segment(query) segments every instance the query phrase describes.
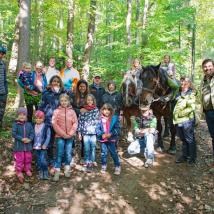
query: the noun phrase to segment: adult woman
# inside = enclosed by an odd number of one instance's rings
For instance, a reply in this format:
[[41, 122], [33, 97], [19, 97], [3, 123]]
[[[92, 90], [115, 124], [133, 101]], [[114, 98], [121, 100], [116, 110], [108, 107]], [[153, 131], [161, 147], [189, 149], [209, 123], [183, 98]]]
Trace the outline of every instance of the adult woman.
[[84, 111], [83, 105], [84, 106], [85, 104], [85, 98], [86, 96], [89, 92], [89, 87], [87, 81], [81, 79], [81, 80], [78, 81], [77, 84], [75, 96], [73, 98], [73, 106], [75, 111], [78, 117], [78, 115], [82, 112], [80, 111]]
[[102, 96], [102, 102], [103, 104], [107, 103], [111, 104], [114, 110], [114, 113], [117, 115], [121, 114], [120, 113], [121, 108], [122, 110], [122, 103], [123, 105], [122, 99], [123, 101], [121, 93], [116, 91], [116, 85], [114, 81], [109, 81], [107, 85], [107, 89], [106, 93]]
[[32, 119], [34, 107], [35, 107], [36, 111], [38, 109], [38, 105], [41, 99], [42, 92], [44, 91], [47, 85], [47, 80], [45, 75], [43, 72], [43, 65], [39, 60], [35, 65], [35, 71], [32, 71], [32, 81], [38, 93], [34, 95], [32, 94], [30, 89], [26, 90], [24, 87], [24, 86], [21, 81], [18, 80], [19, 85], [24, 89], [24, 97], [28, 113], [27, 117], [29, 122], [32, 122]]
[[[87, 81], [80, 79], [77, 83], [75, 96], [73, 98], [73, 107], [78, 117], [79, 117], [80, 113], [83, 113], [87, 111], [84, 107], [85, 103], [85, 99], [89, 92], [89, 87]], [[83, 161], [84, 155], [84, 144], [82, 138], [81, 140], [81, 163], [84, 163], [84, 159]]]
[[189, 78], [182, 78], [181, 81], [181, 89], [177, 97], [177, 102], [174, 109], [173, 116], [173, 123], [177, 125], [176, 126], [177, 132], [183, 144], [182, 145], [182, 154], [176, 161], [176, 163], [188, 162], [190, 164], [194, 164], [196, 160], [196, 145], [194, 133], [195, 115], [195, 94], [191, 87], [191, 82]]
[[48, 157], [49, 165], [53, 166], [53, 146], [55, 138], [55, 133], [52, 127], [51, 121], [54, 110], [59, 106], [59, 98], [61, 94], [65, 93], [62, 80], [61, 79], [59, 76], [55, 75], [50, 80], [49, 84], [46, 89], [43, 93], [41, 102], [39, 106], [39, 110], [43, 111], [45, 114], [45, 123], [51, 127], [51, 137], [48, 150]]

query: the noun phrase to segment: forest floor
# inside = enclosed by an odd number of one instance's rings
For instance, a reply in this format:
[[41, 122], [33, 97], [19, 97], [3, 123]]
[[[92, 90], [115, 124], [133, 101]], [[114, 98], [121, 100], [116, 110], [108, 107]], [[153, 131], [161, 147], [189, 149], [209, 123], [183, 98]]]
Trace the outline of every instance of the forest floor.
[[[198, 160], [196, 165], [192, 166], [185, 164], [175, 164], [175, 156], [167, 154], [156, 154], [156, 160], [152, 168], [144, 168], [143, 163], [144, 159], [142, 155], [136, 156], [129, 156], [126, 151], [128, 145], [125, 141], [121, 141], [119, 145], [119, 152], [122, 164], [122, 172], [120, 176], [113, 175], [113, 169], [112, 160], [109, 159], [108, 173], [104, 174], [100, 174], [99, 149], [97, 151], [98, 167], [91, 173], [86, 173], [81, 171], [81, 166], [77, 164], [75, 169], [73, 169], [71, 178], [67, 178], [61, 177], [59, 182], [55, 183], [50, 180], [46, 181], [41, 181], [37, 179], [35, 169], [32, 178], [26, 179], [24, 184], [20, 184], [15, 176], [12, 157], [11, 123], [14, 117], [14, 113], [8, 111], [6, 115], [5, 129], [0, 134], [0, 213], [12, 214], [17, 213], [23, 214], [28, 213], [33, 213], [38, 214], [42, 213], [59, 214], [64, 213], [79, 214], [83, 213], [88, 214], [110, 213], [139, 214], [152, 214], [167, 213], [172, 214], [183, 213], [191, 214], [214, 213], [214, 170], [211, 169], [210, 165], [212, 161], [211, 148], [211, 140], [208, 133], [206, 123], [202, 120], [196, 129], [196, 137], [198, 149]], [[166, 148], [170, 139], [166, 138], [165, 140]], [[180, 142], [177, 138], [177, 145], [180, 150]]]

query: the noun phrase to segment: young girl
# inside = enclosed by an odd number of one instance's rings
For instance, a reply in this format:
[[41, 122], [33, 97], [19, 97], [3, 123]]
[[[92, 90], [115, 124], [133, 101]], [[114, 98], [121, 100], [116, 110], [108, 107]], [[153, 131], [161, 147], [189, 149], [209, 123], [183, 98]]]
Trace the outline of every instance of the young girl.
[[79, 123], [78, 127], [79, 137], [80, 140], [83, 139], [84, 147], [84, 170], [90, 170], [90, 167], [95, 166], [97, 166], [97, 163], [95, 162], [96, 142], [96, 128], [98, 121], [99, 115], [99, 111], [97, 107], [96, 106], [96, 101], [95, 97], [91, 94], [88, 94], [85, 99], [86, 106], [85, 104], [84, 107], [85, 111], [81, 112], [79, 118]]
[[34, 144], [33, 149], [34, 149], [36, 154], [37, 168], [39, 172], [39, 179], [44, 179], [44, 180], [48, 179], [48, 172], [47, 153], [47, 148], [48, 148], [51, 136], [51, 131], [49, 126], [44, 123], [45, 115], [43, 111], [37, 110], [35, 113], [35, 122], [36, 120], [35, 129], [35, 133]]
[[111, 155], [114, 162], [115, 167], [115, 171], [114, 173], [115, 175], [119, 175], [121, 173], [121, 169], [119, 157], [117, 153], [116, 146], [116, 144], [119, 138], [120, 129], [120, 125], [119, 121], [118, 116], [114, 115], [114, 111], [112, 106], [111, 105], [107, 103], [106, 105], [105, 103], [101, 109], [102, 114], [99, 120], [96, 131], [98, 140], [101, 144], [101, 162], [102, 166], [101, 173], [105, 173], [107, 168], [107, 152], [109, 151]]
[[54, 111], [52, 119], [52, 123], [54, 130], [56, 134], [56, 157], [55, 168], [55, 172], [53, 180], [55, 181], [59, 180], [61, 164], [62, 164], [62, 158], [64, 155], [65, 161], [64, 173], [65, 177], [70, 177], [70, 165], [72, 158], [72, 147], [74, 142], [73, 138], [77, 129], [78, 124], [77, 117], [75, 112], [70, 104], [70, 97], [66, 94], [62, 94], [60, 97], [60, 106]]
[[23, 107], [19, 108], [17, 113], [18, 115], [17, 120], [13, 123], [12, 130], [12, 136], [14, 139], [14, 152], [15, 166], [16, 174], [21, 184], [22, 183], [24, 182], [23, 170], [25, 172], [28, 177], [32, 176], [31, 170], [32, 154], [32, 143], [34, 136], [34, 131], [32, 126], [31, 123], [27, 122], [27, 109]]
[[144, 155], [146, 159], [146, 161], [144, 165], [147, 168], [153, 165], [154, 155], [154, 147], [156, 130], [157, 122], [156, 118], [153, 114], [152, 109], [151, 111], [150, 106], [147, 106], [141, 105], [140, 108], [142, 116], [141, 117], [140, 122], [140, 126], [138, 125], [136, 121], [135, 120], [135, 125], [134, 130], [135, 128], [135, 134], [137, 138], [139, 138], [140, 145], [143, 150], [144, 148]]
[[28, 91], [28, 93], [34, 96], [37, 96], [38, 94], [37, 88], [34, 85], [33, 78], [31, 70], [31, 64], [26, 62], [25, 61], [22, 65], [22, 69], [19, 74], [18, 81], [21, 86], [27, 91]]

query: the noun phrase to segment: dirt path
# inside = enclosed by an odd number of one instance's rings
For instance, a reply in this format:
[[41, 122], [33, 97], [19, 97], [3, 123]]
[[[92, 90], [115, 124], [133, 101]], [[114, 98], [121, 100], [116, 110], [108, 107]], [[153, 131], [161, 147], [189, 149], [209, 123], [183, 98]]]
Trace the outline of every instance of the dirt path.
[[38, 181], [35, 176], [27, 181], [22, 185], [18, 183], [14, 175], [11, 154], [11, 144], [10, 140], [0, 140], [1, 145], [0, 149], [1, 155], [0, 162], [0, 170], [1, 174], [0, 183], [0, 213], [24, 213], [36, 213], [34, 214], [47, 213], [55, 214], [68, 213], [76, 214], [83, 213], [87, 214], [90, 213], [128, 213], [151, 214], [166, 213], [173, 214], [180, 213], [191, 214], [214, 213], [214, 173], [209, 171], [210, 167], [211, 156], [207, 156], [211, 150], [211, 141], [208, 135], [205, 122], [201, 122], [200, 126], [197, 127], [198, 159], [198, 163], [193, 167], [182, 164], [177, 165], [174, 163], [175, 157], [167, 154], [157, 154], [155, 164], [153, 168], [146, 169], [142, 166], [143, 156], [131, 157], [126, 154], [127, 143], [121, 143], [120, 152], [122, 163], [122, 174], [118, 176], [113, 175], [113, 167], [111, 162], [109, 165], [108, 171], [105, 175], [99, 174], [99, 168], [92, 173], [87, 173], [81, 172], [79, 166], [74, 170], [70, 179], [62, 178], [57, 184], [50, 181]]

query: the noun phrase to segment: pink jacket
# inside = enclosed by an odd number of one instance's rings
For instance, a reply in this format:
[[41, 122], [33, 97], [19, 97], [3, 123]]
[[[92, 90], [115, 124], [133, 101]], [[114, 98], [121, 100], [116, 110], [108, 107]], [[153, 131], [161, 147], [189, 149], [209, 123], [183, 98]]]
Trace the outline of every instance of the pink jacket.
[[78, 122], [76, 114], [74, 110], [73, 110], [71, 106], [67, 108], [66, 108], [59, 106], [54, 112], [52, 118], [52, 124], [54, 129], [56, 133], [56, 137], [60, 137], [65, 138], [66, 135], [70, 135], [72, 137], [75, 133], [77, 129], [78, 125]]

